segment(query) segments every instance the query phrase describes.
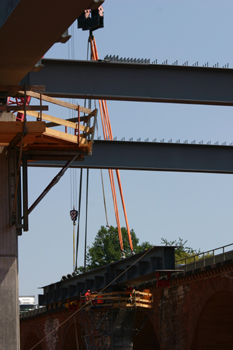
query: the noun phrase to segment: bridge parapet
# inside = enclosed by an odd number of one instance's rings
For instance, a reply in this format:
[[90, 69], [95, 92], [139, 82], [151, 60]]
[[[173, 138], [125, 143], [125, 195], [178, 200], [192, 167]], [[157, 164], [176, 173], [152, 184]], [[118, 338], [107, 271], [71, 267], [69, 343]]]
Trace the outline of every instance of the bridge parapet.
[[[233, 259], [233, 250], [228, 250], [230, 249], [229, 247], [233, 248], [233, 243], [223, 246], [210, 250], [193, 255], [192, 256], [183, 258], [176, 261], [176, 268], [180, 270], [182, 269], [185, 271], [190, 271], [207, 266], [223, 262], [228, 260]], [[222, 253], [216, 255], [215, 252], [219, 250], [222, 250]]]

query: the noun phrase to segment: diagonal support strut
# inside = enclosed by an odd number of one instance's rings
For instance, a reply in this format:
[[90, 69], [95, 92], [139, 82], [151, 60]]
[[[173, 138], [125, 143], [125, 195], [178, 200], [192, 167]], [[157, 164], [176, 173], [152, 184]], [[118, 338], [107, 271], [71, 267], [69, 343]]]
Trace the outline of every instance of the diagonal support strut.
[[[73, 160], [68, 161], [64, 167], [61, 170], [53, 179], [50, 183], [41, 194], [35, 201], [28, 210], [28, 214], [30, 214], [41, 201], [45, 196], [52, 188], [54, 185], [58, 183], [61, 178], [65, 173], [66, 171], [76, 159], [78, 155], [77, 153], [72, 159]], [[22, 218], [23, 220], [23, 217]]]

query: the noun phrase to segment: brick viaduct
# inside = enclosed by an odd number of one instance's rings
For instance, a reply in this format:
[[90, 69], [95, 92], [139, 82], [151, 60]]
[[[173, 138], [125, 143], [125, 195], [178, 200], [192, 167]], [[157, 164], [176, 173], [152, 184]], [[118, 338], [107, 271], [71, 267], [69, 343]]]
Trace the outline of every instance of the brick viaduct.
[[[166, 350], [170, 349], [181, 350], [217, 350], [221, 349], [228, 350], [233, 349], [233, 260], [212, 265], [188, 272], [181, 273], [171, 279], [171, 284], [170, 288], [157, 289], [155, 284], [150, 287], [153, 294], [154, 306], [153, 312], [146, 324], [134, 339], [133, 350]], [[34, 345], [45, 337], [55, 328], [60, 325], [56, 331], [41, 342], [35, 349], [38, 350], [66, 350], [77, 349], [76, 340], [76, 335], [81, 345], [80, 318], [79, 312], [74, 316], [72, 316], [74, 312], [63, 309], [62, 311], [46, 313], [27, 318], [21, 319], [21, 350], [30, 350]], [[77, 330], [75, 333], [75, 326]]]

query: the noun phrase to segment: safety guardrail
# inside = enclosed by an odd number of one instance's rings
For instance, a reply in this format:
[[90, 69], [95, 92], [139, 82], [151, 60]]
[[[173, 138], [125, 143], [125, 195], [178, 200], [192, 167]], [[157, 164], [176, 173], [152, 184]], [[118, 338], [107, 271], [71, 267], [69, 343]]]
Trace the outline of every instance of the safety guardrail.
[[46, 307], [41, 307], [39, 308], [27, 311], [20, 313], [20, 319], [23, 319], [34, 316], [44, 313], [47, 311]]
[[[228, 247], [233, 246], [233, 243], [227, 245], [210, 250], [203, 252], [187, 257], [177, 260], [176, 259], [175, 266], [176, 264], [176, 269], [187, 271], [207, 266], [214, 264], [231, 259], [233, 259], [233, 250], [226, 251]], [[215, 252], [220, 250], [222, 250], [222, 252], [218, 254]]]
[[96, 308], [103, 308], [110, 307], [111, 309], [120, 308], [153, 308], [153, 298], [151, 293], [147, 292], [143, 292], [137, 291], [133, 289], [132, 291], [128, 290], [123, 292], [101, 293], [102, 294], [95, 293], [85, 294], [85, 296], [81, 296], [81, 305], [83, 309]]

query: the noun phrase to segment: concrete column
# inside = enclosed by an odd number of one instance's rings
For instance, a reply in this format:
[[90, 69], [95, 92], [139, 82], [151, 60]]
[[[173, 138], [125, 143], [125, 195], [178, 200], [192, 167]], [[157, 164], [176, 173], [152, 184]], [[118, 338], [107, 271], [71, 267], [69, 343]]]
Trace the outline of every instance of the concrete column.
[[9, 205], [8, 172], [8, 156], [3, 153], [0, 153], [0, 349], [9, 350], [20, 350], [19, 331], [19, 318], [18, 273], [18, 240], [15, 227], [10, 227], [9, 222]]

